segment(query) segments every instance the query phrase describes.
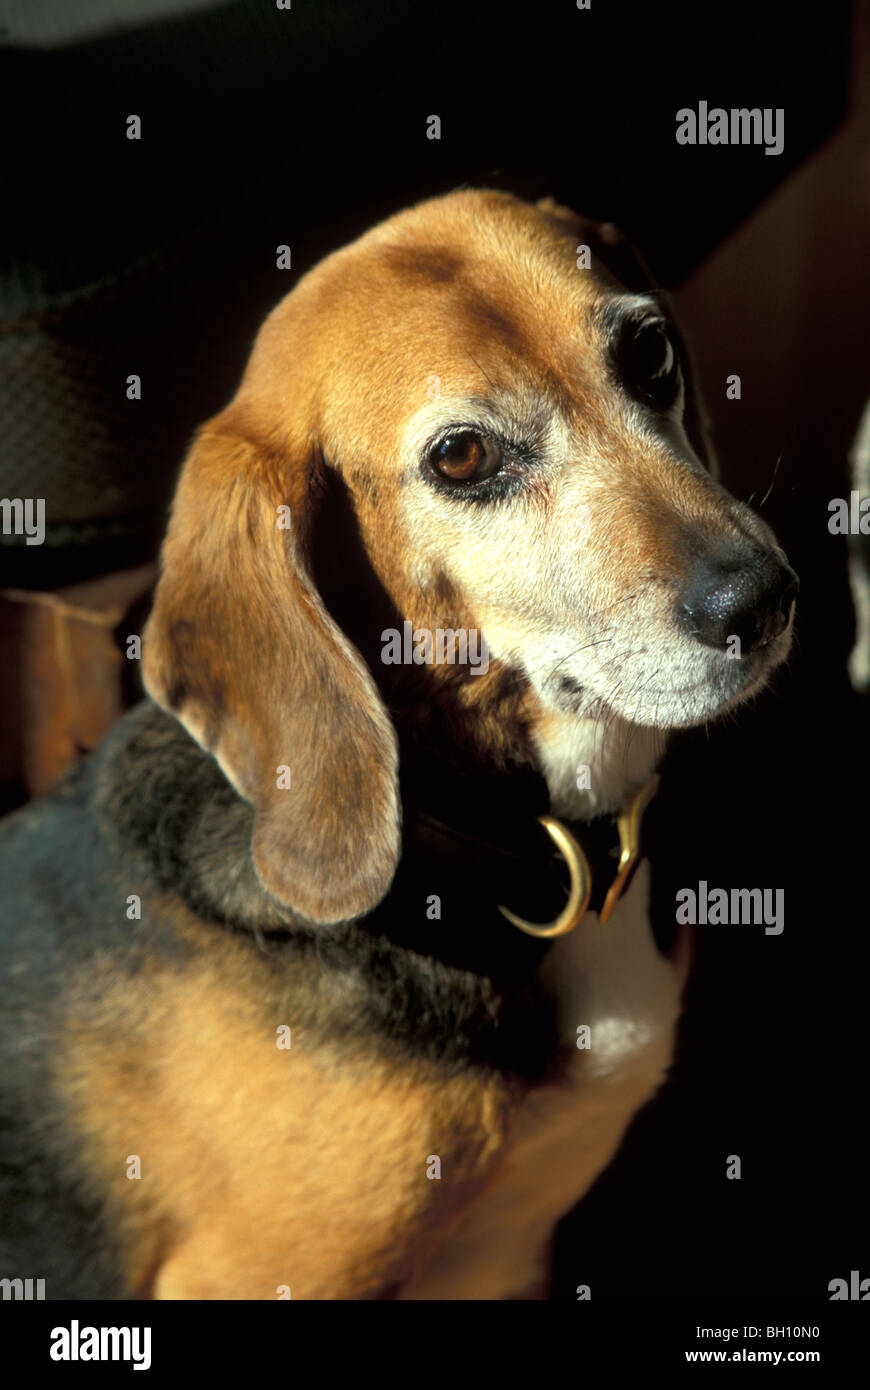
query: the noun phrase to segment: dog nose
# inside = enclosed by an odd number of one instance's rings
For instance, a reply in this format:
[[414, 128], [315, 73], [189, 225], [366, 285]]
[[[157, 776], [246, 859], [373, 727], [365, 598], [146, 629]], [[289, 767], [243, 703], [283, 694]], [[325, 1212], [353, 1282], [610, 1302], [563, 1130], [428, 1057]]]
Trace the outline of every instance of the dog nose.
[[751, 552], [708, 559], [696, 568], [679, 606], [681, 624], [703, 644], [724, 650], [735, 636], [740, 640], [739, 654], [744, 655], [771, 642], [786, 628], [799, 587], [799, 578], [788, 564], [772, 551], [753, 548]]

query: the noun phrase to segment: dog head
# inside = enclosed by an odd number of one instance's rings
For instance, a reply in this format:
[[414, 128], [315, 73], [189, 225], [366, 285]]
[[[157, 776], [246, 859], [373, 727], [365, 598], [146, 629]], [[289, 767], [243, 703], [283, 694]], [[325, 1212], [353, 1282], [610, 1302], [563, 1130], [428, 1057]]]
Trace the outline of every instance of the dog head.
[[[611, 228], [593, 225], [548, 201], [534, 208], [500, 192], [458, 192], [403, 212], [319, 264], [270, 315], [259, 334], [237, 396], [196, 438], [179, 483], [144, 651], [145, 686], [218, 760], [229, 780], [255, 806], [254, 860], [267, 890], [312, 922], [338, 921], [369, 911], [389, 887], [399, 851], [396, 739], [372, 674], [325, 608], [313, 583], [308, 552], [315, 480], [324, 468], [342, 475], [364, 547], [380, 583], [412, 631], [479, 634], [474, 650], [521, 680], [533, 756], [547, 766], [549, 732], [613, 725], [656, 732], [708, 720], [757, 689], [788, 651], [796, 579], [766, 525], [715, 481], [686, 350], [661, 294], [653, 289], [639, 260]], [[461, 673], [468, 689], [479, 671]]]

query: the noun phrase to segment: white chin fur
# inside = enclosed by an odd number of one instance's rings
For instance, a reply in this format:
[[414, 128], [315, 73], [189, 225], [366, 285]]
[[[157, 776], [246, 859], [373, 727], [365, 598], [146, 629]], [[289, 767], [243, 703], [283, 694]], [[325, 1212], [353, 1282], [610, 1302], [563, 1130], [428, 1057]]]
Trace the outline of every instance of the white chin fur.
[[789, 631], [771, 645], [766, 660], [758, 666], [757, 675], [744, 681], [724, 678], [704, 681], [689, 689], [645, 692], [645, 698], [624, 711], [604, 708], [593, 717], [574, 712], [550, 712], [536, 737], [539, 766], [548, 783], [553, 814], [579, 820], [618, 811], [629, 792], [650, 778], [663, 754], [670, 730], [702, 724], [715, 719], [761, 690], [772, 670], [784, 659], [790, 644]]
[[630, 789], [648, 780], [662, 755], [666, 739], [665, 731], [632, 725], [615, 715], [600, 720], [584, 719], [573, 713], [549, 716], [546, 735], [536, 738], [539, 766], [548, 783], [552, 814], [572, 819], [585, 819], [618, 811]]

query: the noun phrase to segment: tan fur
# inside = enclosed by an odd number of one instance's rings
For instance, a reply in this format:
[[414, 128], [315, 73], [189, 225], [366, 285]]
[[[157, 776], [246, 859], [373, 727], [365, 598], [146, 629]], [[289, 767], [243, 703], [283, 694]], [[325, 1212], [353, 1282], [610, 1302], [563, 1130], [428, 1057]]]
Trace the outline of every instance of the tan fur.
[[[506, 1133], [511, 1095], [499, 1077], [465, 1074], [453, 1079], [424, 1062], [397, 1066], [377, 1057], [364, 1037], [347, 1049], [322, 1044], [313, 1025], [298, 1024], [285, 985], [243, 945], [224, 937], [217, 952], [211, 928], [176, 914], [178, 935], [197, 949], [196, 963], [179, 970], [153, 966], [132, 1007], [129, 987], [105, 975], [99, 1011], [70, 1016], [56, 1082], [85, 1146], [87, 1184], [107, 1199], [128, 1277], [141, 1296], [165, 1299], [274, 1299], [288, 1285], [293, 1299], [360, 1299], [380, 1295], [408, 1279], [488, 1180]], [[431, 1154], [441, 1158], [442, 1179], [426, 1177]], [[277, 1048], [277, 1028], [290, 1026], [291, 1048]], [[141, 1160], [141, 1178], [126, 1177], [131, 1154]], [[91, 971], [85, 997], [94, 997]]]
[[[183, 471], [162, 556], [163, 571], [145, 641], [143, 674], [150, 694], [179, 716], [202, 745], [214, 753], [230, 781], [256, 808], [253, 851], [260, 878], [277, 899], [313, 920], [337, 921], [373, 907], [389, 886], [399, 854], [394, 733], [367, 671], [324, 610], [307, 576], [302, 556], [312, 458], [300, 459], [296, 474], [275, 455], [218, 421], [202, 430]], [[278, 526], [281, 505], [290, 505], [296, 531], [289, 536]], [[281, 785], [281, 768], [289, 769], [290, 787]]]

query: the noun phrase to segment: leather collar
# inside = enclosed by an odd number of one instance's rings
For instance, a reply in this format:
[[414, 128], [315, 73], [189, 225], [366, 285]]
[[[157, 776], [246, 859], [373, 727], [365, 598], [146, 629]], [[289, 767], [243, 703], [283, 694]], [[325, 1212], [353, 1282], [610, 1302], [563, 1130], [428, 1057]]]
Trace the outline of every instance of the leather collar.
[[[397, 872], [387, 897], [366, 920], [367, 929], [402, 946], [460, 968], [496, 975], [506, 972], [526, 978], [550, 943], [526, 927], [552, 924], [564, 913], [572, 889], [572, 867], [539, 818], [549, 816], [549, 791], [541, 775], [525, 768], [474, 775], [433, 760], [423, 766], [418, 762], [403, 785], [403, 850]], [[587, 822], [560, 822], [582, 851], [589, 871], [588, 900], [577, 921], [590, 912], [603, 916], [626, 889], [643, 853], [640, 831], [643, 809], [658, 787], [657, 777], [634, 793], [619, 816], [602, 816]], [[634, 853], [626, 857], [626, 833], [630, 829], [635, 837]]]
[[448, 868], [450, 878], [461, 877], [473, 897], [499, 909], [505, 919], [529, 935], [545, 939], [565, 934], [575, 928], [587, 911], [597, 913], [605, 923], [628, 886], [643, 855], [642, 826], [644, 812], [659, 788], [658, 776], [631, 792], [618, 816], [601, 816], [585, 822], [562, 820], [549, 816], [521, 816], [507, 823], [502, 819], [495, 834], [474, 834], [418, 809], [411, 819], [404, 836], [404, 855], [412, 860]]

